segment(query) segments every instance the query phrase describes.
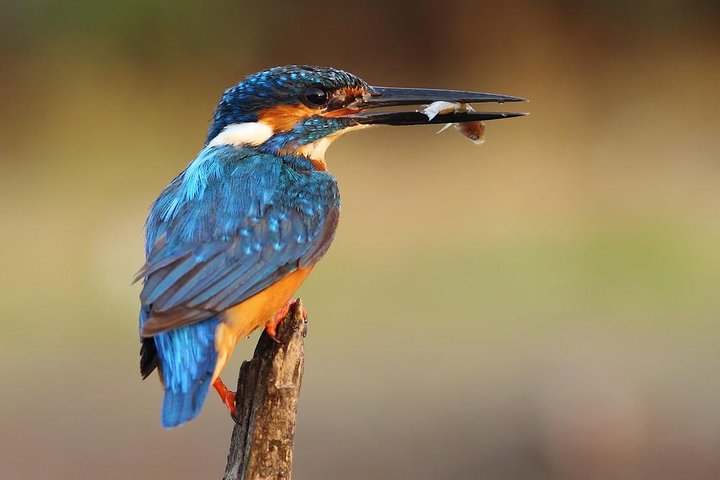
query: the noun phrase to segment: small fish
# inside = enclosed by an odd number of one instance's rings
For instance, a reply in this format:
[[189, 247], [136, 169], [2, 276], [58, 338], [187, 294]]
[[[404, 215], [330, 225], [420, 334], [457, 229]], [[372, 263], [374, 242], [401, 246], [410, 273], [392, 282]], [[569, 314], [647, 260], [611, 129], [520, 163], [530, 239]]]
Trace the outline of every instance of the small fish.
[[484, 143], [484, 139], [485, 125], [480, 120], [475, 122], [467, 122], [453, 125], [460, 133], [472, 141], [474, 144], [479, 145]]
[[464, 110], [463, 105], [464, 105], [466, 109], [470, 105], [465, 104], [443, 101], [437, 101], [430, 104], [423, 109], [421, 112], [428, 116], [428, 121], [432, 120], [435, 116], [439, 114], [455, 112]]
[[[454, 124], [449, 123], [444, 126], [437, 133], [444, 131], [452, 125], [456, 130], [477, 145], [484, 143], [484, 137], [485, 125], [479, 121], [474, 122], [467, 122]], [[473, 112], [474, 110], [469, 104], [448, 102], [444, 101], [437, 101], [429, 105], [421, 111], [428, 116], [428, 120], [432, 120], [436, 115], [445, 113], [458, 112]]]

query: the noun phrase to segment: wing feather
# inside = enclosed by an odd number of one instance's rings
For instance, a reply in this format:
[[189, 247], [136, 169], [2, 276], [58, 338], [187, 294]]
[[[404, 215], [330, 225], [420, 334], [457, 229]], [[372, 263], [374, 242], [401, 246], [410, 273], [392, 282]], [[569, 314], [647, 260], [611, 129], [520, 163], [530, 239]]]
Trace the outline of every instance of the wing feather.
[[235, 305], [266, 288], [297, 268], [311, 266], [327, 251], [337, 225], [339, 202], [336, 181], [327, 173], [314, 170], [309, 162], [301, 157], [264, 155], [248, 149], [225, 146], [207, 148], [161, 195], [152, 207], [147, 226], [148, 259], [140, 274], [145, 280], [140, 300], [150, 313], [142, 328], [142, 336], [149, 336], [206, 319]]

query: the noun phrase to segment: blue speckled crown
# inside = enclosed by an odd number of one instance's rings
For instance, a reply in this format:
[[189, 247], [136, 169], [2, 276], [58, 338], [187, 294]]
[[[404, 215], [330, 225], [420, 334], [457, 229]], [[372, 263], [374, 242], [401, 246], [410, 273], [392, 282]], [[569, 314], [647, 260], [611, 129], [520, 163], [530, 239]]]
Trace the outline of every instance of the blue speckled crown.
[[216, 109], [208, 135], [207, 141], [211, 140], [228, 125], [235, 123], [252, 122], [257, 121], [257, 113], [266, 108], [280, 104], [295, 104], [300, 103], [300, 97], [307, 88], [314, 85], [323, 86], [329, 90], [345, 87], [362, 87], [369, 88], [366, 82], [356, 76], [342, 70], [326, 67], [298, 65], [290, 65], [271, 68], [248, 76], [241, 82], [225, 91]]

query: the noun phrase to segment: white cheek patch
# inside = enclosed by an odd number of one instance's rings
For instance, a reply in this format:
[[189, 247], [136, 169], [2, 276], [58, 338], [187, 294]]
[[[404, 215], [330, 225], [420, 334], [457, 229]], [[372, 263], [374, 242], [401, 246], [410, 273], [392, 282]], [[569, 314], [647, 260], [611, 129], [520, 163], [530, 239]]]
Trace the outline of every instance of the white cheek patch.
[[233, 145], [240, 146], [247, 145], [256, 146], [261, 144], [268, 140], [274, 133], [271, 126], [262, 122], [246, 122], [248, 123], [233, 124], [229, 125], [208, 143], [209, 147], [224, 145]]

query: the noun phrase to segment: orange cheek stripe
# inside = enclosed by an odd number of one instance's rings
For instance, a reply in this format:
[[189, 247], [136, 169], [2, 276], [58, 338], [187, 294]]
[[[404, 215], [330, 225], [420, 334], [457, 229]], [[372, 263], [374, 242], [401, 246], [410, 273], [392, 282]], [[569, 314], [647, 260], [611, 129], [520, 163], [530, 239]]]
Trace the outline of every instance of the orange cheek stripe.
[[323, 114], [321, 115], [327, 118], [331, 118], [340, 117], [347, 115], [356, 113], [360, 111], [359, 109], [354, 109], [344, 108], [342, 109], [334, 110]]
[[258, 114], [258, 119], [272, 128], [274, 132], [283, 132], [291, 130], [300, 120], [308, 118], [319, 113], [319, 110], [312, 109], [304, 105], [300, 104], [298, 105], [280, 105], [263, 110]]

